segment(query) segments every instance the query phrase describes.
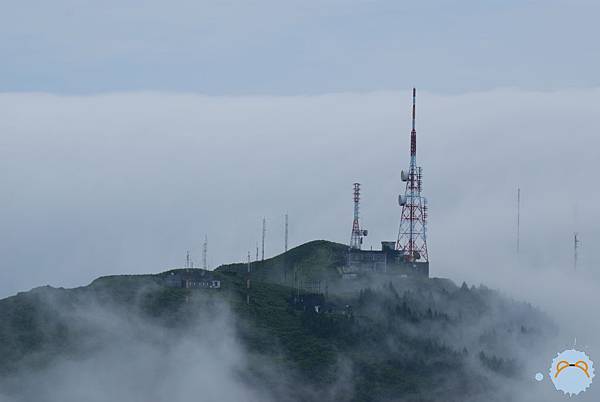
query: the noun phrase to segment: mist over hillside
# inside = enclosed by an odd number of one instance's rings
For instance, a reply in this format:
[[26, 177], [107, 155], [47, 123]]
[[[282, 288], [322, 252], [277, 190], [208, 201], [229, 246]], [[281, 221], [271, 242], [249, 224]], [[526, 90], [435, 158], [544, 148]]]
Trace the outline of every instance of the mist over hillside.
[[[600, 185], [600, 74], [598, 1], [413, 2], [389, 0], [116, 1], [23, 1], [4, 2], [0, 16], [0, 305], [0, 402], [565, 402], [559, 385], [590, 385], [600, 360], [600, 252]], [[600, 402], [600, 387], [593, 386], [576, 396], [577, 402]]]
[[[221, 269], [211, 274], [223, 284], [219, 289], [183, 289], [164, 286], [170, 274], [102, 277], [88, 286], [74, 289], [38, 288], [0, 301], [0, 388], [6, 401], [144, 401], [148, 400], [255, 401], [517, 401], [530, 379], [528, 361], [522, 357], [541, 351], [543, 342], [556, 336], [556, 327], [550, 318], [529, 304], [513, 301], [486, 287], [458, 286], [446, 279], [383, 277], [339, 282], [324, 294], [309, 294], [265, 280], [255, 280], [248, 292], [243, 272]], [[329, 258], [341, 245], [325, 242], [311, 242], [277, 257], [294, 267], [312, 261], [313, 274], [321, 272], [327, 276]], [[256, 278], [279, 263], [275, 259], [255, 263]], [[249, 291], [250, 303], [245, 302]]]
[[[399, 170], [406, 167], [407, 113], [397, 106], [408, 103], [404, 93], [380, 92], [360, 94], [333, 94], [311, 97], [209, 97], [198, 95], [146, 93], [77, 97], [30, 94], [2, 94], [2, 148], [2, 179], [5, 189], [0, 216], [4, 228], [0, 249], [4, 259], [0, 289], [6, 295], [41, 284], [72, 287], [106, 274], [155, 272], [183, 260], [188, 245], [197, 259], [200, 240], [209, 232], [209, 266], [214, 267], [218, 261], [241, 261], [256, 246], [261, 216], [268, 217], [267, 257], [282, 249], [283, 209], [289, 212], [292, 244], [325, 237], [346, 243], [351, 214], [349, 182], [357, 178], [364, 184], [363, 223], [370, 231], [365, 248], [397, 235]], [[600, 325], [596, 312], [600, 291], [594, 242], [598, 239], [598, 187], [591, 184], [598, 164], [595, 128], [598, 89], [544, 93], [504, 90], [449, 96], [423, 93], [419, 105], [419, 159], [425, 169], [425, 192], [431, 201], [430, 238], [432, 275], [452, 278], [458, 283], [501, 289], [503, 298], [527, 301], [547, 312], [557, 324], [558, 335], [550, 340], [532, 333], [520, 338], [510, 354], [522, 362], [525, 401], [533, 401], [532, 392], [541, 392], [540, 401], [560, 400], [548, 382], [532, 383], [535, 372], [545, 372], [551, 358], [559, 351], [579, 344], [595, 357], [600, 353], [597, 335]], [[7, 362], [36, 368], [38, 355], [30, 345], [40, 344], [40, 359], [59, 347], [35, 331], [26, 336], [9, 328], [24, 328], [38, 322], [26, 314], [36, 310], [19, 296], [7, 311], [24, 311], [4, 323]], [[328, 245], [297, 260], [300, 269], [333, 273], [339, 257]], [[283, 256], [276, 256], [254, 273], [269, 286], [288, 286], [294, 270], [281, 270]], [[379, 294], [388, 284], [384, 281], [368, 281], [352, 286], [329, 283], [330, 297], [348, 297], [355, 307], [361, 291], [369, 288]], [[517, 183], [522, 190], [521, 253], [514, 252], [514, 194]], [[341, 366], [351, 379], [338, 389], [329, 382], [327, 389], [360, 390], [357, 359]], [[244, 332], [234, 326], [231, 339], [239, 345], [237, 356], [264, 356], [244, 342]], [[572, 270], [572, 231], [579, 230], [583, 242], [578, 272]], [[438, 335], [453, 350], [462, 350], [461, 332], [441, 330]], [[286, 372], [285, 378], [300, 378], [292, 385], [304, 384], [307, 374], [293, 367], [275, 365], [275, 374]], [[500, 367], [486, 354], [480, 360], [468, 345], [468, 357], [461, 360]], [[490, 384], [502, 389], [513, 380], [492, 375], [482, 388], [490, 390]], [[539, 353], [517, 353], [524, 338], [533, 339]], [[558, 203], [567, 193], [580, 195], [562, 211], [557, 213]], [[358, 147], [366, 163], [355, 166], [349, 160]], [[399, 303], [386, 291], [375, 299], [393, 306]], [[244, 318], [226, 301], [236, 326]], [[594, 387], [581, 398], [584, 402], [598, 397]], [[266, 395], [282, 388], [282, 395], [294, 387], [267, 387]], [[347, 356], [337, 342], [333, 356]], [[483, 329], [478, 328], [468, 339], [479, 340]], [[481, 339], [506, 339], [492, 332]], [[507, 392], [519, 394], [519, 387], [510, 385]], [[422, 299], [410, 309], [421, 312]], [[369, 350], [379, 349], [380, 336]], [[302, 361], [302, 352], [289, 359]], [[244, 367], [244, 358], [232, 366]], [[464, 121], [465, 109], [473, 119]], [[437, 304], [431, 312], [444, 310]], [[388, 313], [395, 309], [374, 308]], [[52, 310], [42, 317], [55, 317]], [[364, 139], [370, 131], [378, 135]], [[45, 382], [32, 380], [37, 387]]]

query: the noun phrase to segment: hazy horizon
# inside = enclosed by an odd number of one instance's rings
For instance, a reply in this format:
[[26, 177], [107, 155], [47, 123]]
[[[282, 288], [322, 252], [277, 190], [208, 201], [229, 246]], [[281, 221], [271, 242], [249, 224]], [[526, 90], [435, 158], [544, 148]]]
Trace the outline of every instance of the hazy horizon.
[[[265, 258], [280, 254], [284, 248], [284, 215], [289, 214], [289, 248], [318, 238], [348, 244], [352, 221], [352, 183], [362, 183], [361, 223], [369, 232], [363, 247], [379, 249], [381, 241], [397, 239], [400, 213], [396, 197], [405, 190], [399, 173], [409, 165], [411, 87], [417, 87], [417, 161], [424, 168], [423, 193], [429, 203], [428, 238], [431, 276], [495, 288], [510, 297], [531, 303], [559, 322], [561, 346], [583, 345], [598, 360], [600, 322], [594, 309], [600, 301], [600, 256], [593, 247], [600, 242], [600, 189], [595, 178], [600, 169], [600, 88], [596, 17], [600, 12], [600, 3], [586, 0], [530, 2], [398, 2], [390, 0], [362, 0], [214, 2], [210, 0], [138, 3], [130, 1], [37, 3], [28, 0], [4, 6], [0, 18], [0, 189], [0, 299], [38, 286], [79, 287], [105, 275], [156, 273], [183, 266], [188, 249], [197, 268], [201, 265], [204, 236], [208, 237], [208, 268], [252, 258], [260, 244], [262, 218], [267, 222]], [[520, 253], [516, 253], [517, 189], [521, 188]], [[243, 362], [243, 352], [233, 353], [224, 370]], [[580, 239], [578, 266], [574, 269], [574, 232]]]

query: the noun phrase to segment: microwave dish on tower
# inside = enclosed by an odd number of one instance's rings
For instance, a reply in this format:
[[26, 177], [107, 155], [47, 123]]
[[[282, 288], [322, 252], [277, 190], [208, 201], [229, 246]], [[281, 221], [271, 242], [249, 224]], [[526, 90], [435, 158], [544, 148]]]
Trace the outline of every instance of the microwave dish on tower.
[[396, 244], [396, 249], [402, 253], [406, 262], [429, 262], [427, 243], [427, 202], [426, 198], [422, 196], [422, 184], [423, 176], [421, 167], [417, 165], [416, 106], [416, 89], [413, 87], [412, 112], [412, 128], [410, 136], [410, 162], [408, 171], [401, 171], [401, 181], [406, 183], [404, 194], [399, 196], [398, 201], [401, 208], [401, 215], [398, 236]]

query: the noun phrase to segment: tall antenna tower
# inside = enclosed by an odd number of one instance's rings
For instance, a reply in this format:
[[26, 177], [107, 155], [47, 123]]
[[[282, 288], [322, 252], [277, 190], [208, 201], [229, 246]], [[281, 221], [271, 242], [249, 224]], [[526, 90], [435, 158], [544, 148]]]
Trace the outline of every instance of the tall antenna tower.
[[520, 188], [518, 188], [517, 195], [517, 228], [516, 251], [518, 255], [520, 251]]
[[400, 205], [402, 209], [398, 238], [396, 245], [396, 249], [403, 252], [406, 262], [413, 262], [419, 260], [424, 262], [428, 262], [428, 254], [426, 236], [427, 204], [426, 198], [421, 196], [422, 186], [422, 168], [417, 166], [416, 155], [416, 129], [415, 125], [416, 115], [416, 89], [413, 87], [412, 120], [410, 158], [410, 164], [408, 172], [401, 171], [401, 180], [406, 183], [405, 192], [404, 196], [400, 195], [398, 199]]
[[262, 247], [261, 260], [264, 260], [265, 254], [265, 246], [266, 228], [266, 220], [267, 219], [263, 218], [262, 225]]
[[363, 242], [363, 236], [367, 236], [368, 231], [360, 228], [359, 217], [360, 190], [360, 183], [354, 183], [353, 185], [354, 189], [353, 193], [354, 207], [354, 215], [350, 243], [350, 248], [353, 249], [360, 250]]
[[578, 249], [580, 245], [580, 241], [579, 236], [577, 232], [574, 232], [574, 270], [577, 271], [578, 255]]
[[206, 270], [208, 269], [207, 258], [207, 245], [208, 247], [207, 240], [207, 235], [205, 235], [205, 237], [203, 245], [203, 253], [202, 255], [203, 269]]
[[288, 250], [288, 215], [286, 212], [285, 217], [285, 242], [284, 251], [287, 252]]

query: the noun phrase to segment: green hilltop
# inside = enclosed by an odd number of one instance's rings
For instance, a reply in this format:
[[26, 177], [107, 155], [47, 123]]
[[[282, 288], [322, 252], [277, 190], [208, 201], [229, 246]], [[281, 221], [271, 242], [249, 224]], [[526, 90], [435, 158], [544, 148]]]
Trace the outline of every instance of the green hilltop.
[[[307, 278], [335, 281], [340, 277], [339, 268], [345, 264], [348, 246], [323, 240], [316, 240], [301, 245], [274, 257], [263, 260], [251, 261], [251, 276], [254, 281], [293, 285], [294, 274]], [[247, 262], [219, 266], [215, 271], [220, 272], [231, 272], [239, 274], [247, 274]]]
[[[43, 370], [59, 358], [84, 359], [111, 339], [100, 335], [98, 328], [89, 328], [85, 312], [105, 308], [128, 317], [137, 317], [169, 332], [175, 340], [197, 320], [206, 320], [206, 311], [220, 312], [219, 305], [226, 305], [234, 318], [235, 332], [248, 356], [249, 368], [240, 373], [241, 380], [254, 387], [270, 390], [277, 401], [431, 401], [510, 400], [507, 394], [493, 400], [498, 383], [520, 382], [523, 374], [518, 350], [534, 350], [540, 338], [552, 335], [555, 327], [546, 316], [528, 304], [512, 301], [485, 287], [457, 286], [447, 279], [385, 277], [341, 282], [337, 269], [345, 261], [346, 246], [325, 241], [312, 241], [272, 258], [251, 263], [251, 290], [246, 289], [247, 263], [224, 265], [206, 274], [221, 281], [220, 289], [189, 289], [165, 286], [165, 279], [174, 273], [202, 273], [202, 270], [173, 270], [153, 275], [130, 275], [102, 277], [83, 287], [72, 289], [41, 287], [0, 300], [0, 388], [4, 380], [32, 370]], [[294, 273], [331, 281], [327, 294], [307, 294], [287, 285]], [[5, 384], [5, 389], [17, 395], [20, 391]], [[338, 386], [342, 377], [347, 386], [340, 390]], [[273, 377], [272, 372], [287, 374]]]

